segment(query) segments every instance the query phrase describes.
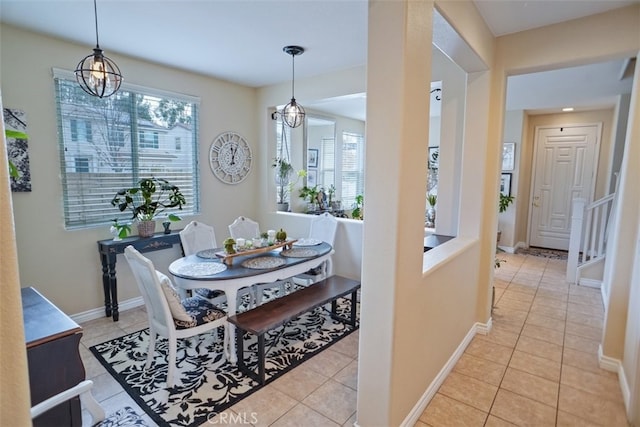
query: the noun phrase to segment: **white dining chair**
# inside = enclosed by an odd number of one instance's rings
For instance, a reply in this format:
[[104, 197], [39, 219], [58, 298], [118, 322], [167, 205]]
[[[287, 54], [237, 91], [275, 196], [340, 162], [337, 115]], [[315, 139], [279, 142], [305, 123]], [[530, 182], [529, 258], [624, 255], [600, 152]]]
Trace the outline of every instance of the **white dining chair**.
[[[259, 223], [247, 217], [239, 216], [233, 223], [228, 226], [231, 238], [235, 239], [240, 238], [250, 239], [260, 236], [260, 230]], [[277, 289], [279, 297], [280, 296], [284, 295], [287, 281], [275, 281], [277, 282], [254, 284], [252, 287], [252, 304], [255, 306], [261, 305], [263, 300], [264, 291], [270, 289]]]
[[241, 216], [236, 218], [233, 223], [228, 226], [230, 235], [232, 239], [242, 238], [250, 240], [260, 236], [259, 224], [255, 221], [249, 218]]
[[[338, 224], [337, 218], [326, 212], [313, 218], [310, 225], [310, 229], [308, 237], [311, 239], [317, 239], [328, 243], [333, 246], [337, 230]], [[295, 285], [308, 286], [332, 275], [333, 269], [332, 257], [331, 257], [318, 267], [301, 274], [295, 276], [291, 279]]]
[[228, 350], [228, 331], [227, 314], [205, 299], [196, 296], [184, 299], [180, 299], [170, 279], [156, 270], [152, 262], [130, 245], [125, 248], [124, 255], [130, 266], [143, 298], [147, 313], [150, 332], [149, 345], [145, 370], [150, 368], [155, 355], [157, 335], [167, 338], [169, 351], [167, 359], [168, 369], [166, 384], [168, 388], [173, 386], [176, 368], [177, 348], [177, 340], [194, 337], [204, 333], [215, 332], [220, 327], [224, 327], [224, 348]]
[[[191, 221], [184, 229], [179, 232], [183, 252], [185, 256], [196, 254], [200, 251], [204, 250], [217, 248], [217, 244], [216, 240], [215, 231], [212, 226], [196, 221]], [[193, 290], [194, 294], [206, 299], [215, 305], [219, 305], [226, 302], [226, 298], [225, 293], [221, 290], [214, 290], [202, 288]]]

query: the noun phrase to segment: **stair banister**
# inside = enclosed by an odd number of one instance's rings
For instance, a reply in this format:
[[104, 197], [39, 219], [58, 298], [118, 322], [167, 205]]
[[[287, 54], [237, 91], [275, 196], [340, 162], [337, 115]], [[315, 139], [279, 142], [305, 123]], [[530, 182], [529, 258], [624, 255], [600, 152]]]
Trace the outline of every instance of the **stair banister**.
[[572, 209], [571, 226], [569, 247], [567, 263], [566, 280], [570, 283], [576, 283], [577, 270], [583, 224], [583, 216], [584, 218], [586, 200], [582, 198], [575, 198], [572, 202]]

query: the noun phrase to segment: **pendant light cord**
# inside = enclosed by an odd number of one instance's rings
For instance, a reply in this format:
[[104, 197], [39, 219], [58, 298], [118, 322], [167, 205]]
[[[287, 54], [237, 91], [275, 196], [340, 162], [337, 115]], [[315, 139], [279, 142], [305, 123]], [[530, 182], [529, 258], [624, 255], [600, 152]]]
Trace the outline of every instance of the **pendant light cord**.
[[295, 77], [295, 54], [292, 54], [292, 99], [295, 99], [294, 89]]
[[99, 48], [98, 28], [97, 9], [97, 5], [96, 0], [94, 0], [94, 15], [95, 19], [96, 37], [96, 47]]

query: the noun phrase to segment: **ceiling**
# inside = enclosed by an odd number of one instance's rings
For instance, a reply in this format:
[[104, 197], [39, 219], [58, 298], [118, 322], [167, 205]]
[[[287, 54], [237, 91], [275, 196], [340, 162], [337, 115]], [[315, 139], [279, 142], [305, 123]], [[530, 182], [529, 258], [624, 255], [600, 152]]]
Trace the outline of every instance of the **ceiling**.
[[[367, 0], [101, 0], [97, 4], [100, 45], [108, 56], [123, 54], [253, 87], [260, 87], [289, 81], [291, 76], [291, 57], [282, 51], [283, 46], [294, 44], [305, 47], [306, 52], [295, 60], [296, 80], [326, 73], [365, 65], [367, 53]], [[476, 6], [495, 36], [502, 35], [581, 17], [640, 2], [640, 0], [510, 0], [475, 0]], [[95, 44], [95, 28], [93, 2], [88, 0], [0, 0], [0, 21], [88, 46], [87, 55]], [[559, 105], [534, 105], [521, 96], [520, 92], [530, 93], [533, 87], [545, 88], [552, 95], [562, 94], [563, 105], [575, 103], [571, 95], [554, 89], [571, 87], [582, 103], [587, 103], [595, 81], [606, 82], [594, 102], [599, 104], [612, 94], [605, 91], [620, 90], [621, 60], [596, 67], [555, 74], [551, 72], [519, 77], [510, 83], [509, 102], [521, 109], [553, 108]], [[331, 100], [307, 101], [305, 107], [363, 119], [365, 98], [360, 94]]]

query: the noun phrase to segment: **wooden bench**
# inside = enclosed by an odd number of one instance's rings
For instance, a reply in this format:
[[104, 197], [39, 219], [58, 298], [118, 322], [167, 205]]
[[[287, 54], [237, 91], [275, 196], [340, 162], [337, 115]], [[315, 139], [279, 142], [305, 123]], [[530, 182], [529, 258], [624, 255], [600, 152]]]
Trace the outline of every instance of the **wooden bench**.
[[[307, 312], [331, 302], [331, 317], [355, 327], [356, 323], [356, 308], [357, 292], [360, 287], [360, 282], [343, 277], [334, 275], [309, 286], [268, 302], [248, 311], [229, 317], [228, 321], [233, 324], [239, 329], [256, 335], [258, 340], [258, 375], [244, 363], [244, 354], [243, 333], [238, 334], [236, 341], [239, 368], [249, 376], [261, 384], [265, 384], [265, 342], [264, 333], [281, 326]], [[351, 294], [351, 306], [349, 319], [337, 314], [337, 299]]]

